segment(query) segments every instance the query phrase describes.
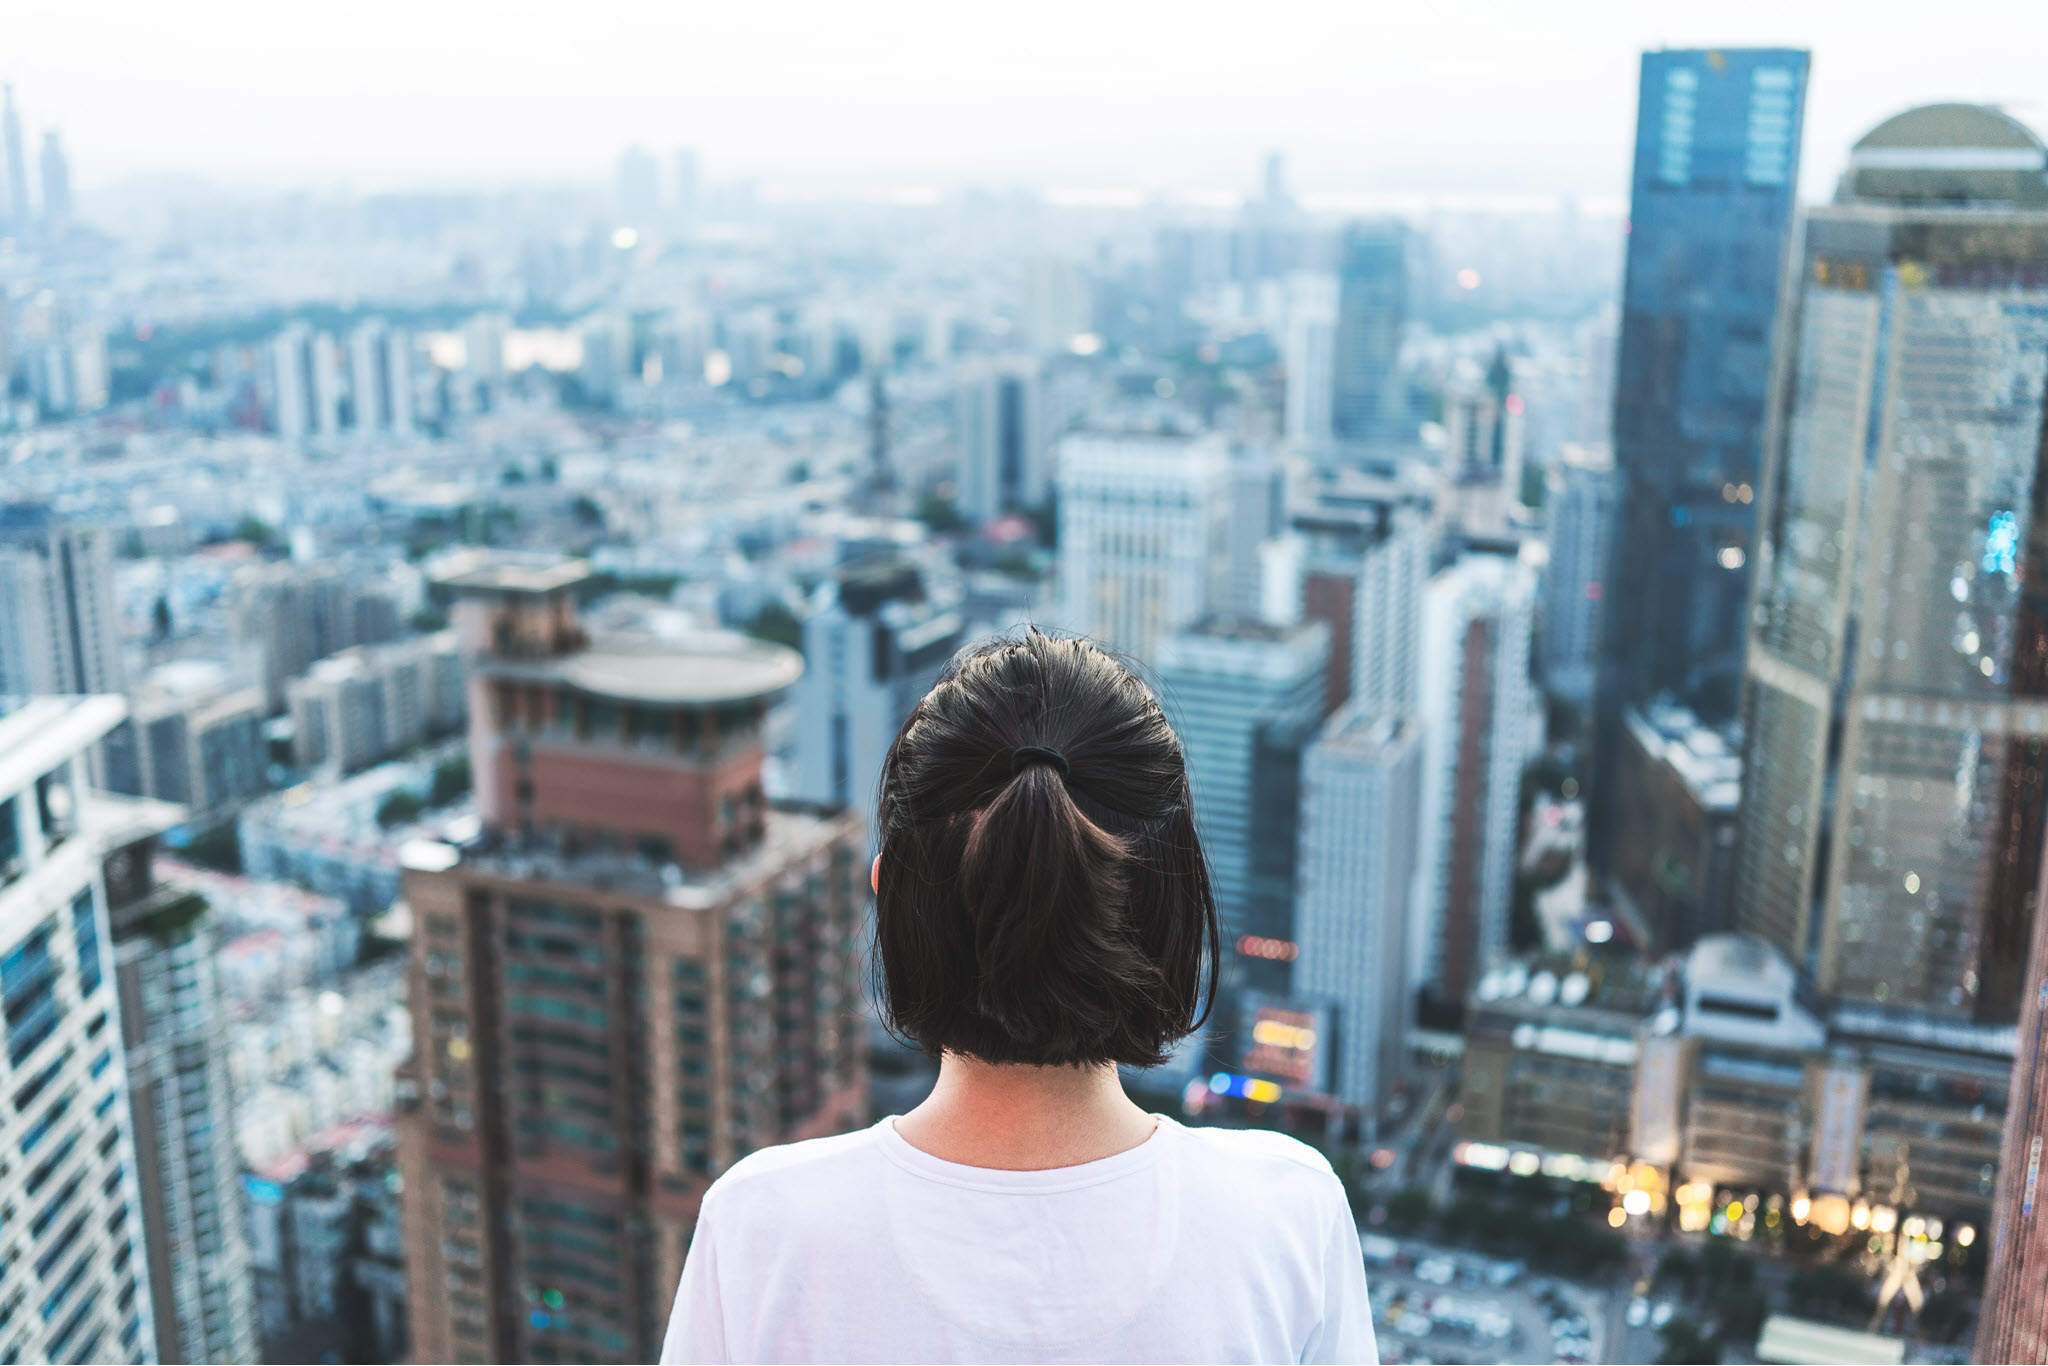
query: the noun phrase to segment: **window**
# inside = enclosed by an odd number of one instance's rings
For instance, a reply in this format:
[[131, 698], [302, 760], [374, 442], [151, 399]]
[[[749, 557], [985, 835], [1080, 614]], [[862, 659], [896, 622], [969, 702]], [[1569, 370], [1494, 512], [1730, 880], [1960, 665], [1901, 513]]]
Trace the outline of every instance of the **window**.
[[1698, 81], [1698, 72], [1688, 67], [1674, 67], [1665, 73], [1657, 173], [1658, 179], [1667, 185], [1682, 186], [1690, 182]]
[[99, 989], [102, 979], [102, 963], [92, 890], [88, 887], [74, 899], [71, 910], [78, 957], [81, 995], [87, 996]]
[[49, 944], [54, 931], [54, 921], [47, 921], [0, 959], [0, 999], [4, 1004], [10, 1062], [17, 1067], [53, 1032], [61, 1016], [61, 1006], [56, 994], [57, 965], [50, 955]]
[[1745, 178], [1750, 185], [1781, 186], [1788, 182], [1792, 158], [1794, 109], [1794, 75], [1787, 67], [1758, 67], [1752, 74], [1746, 141]]

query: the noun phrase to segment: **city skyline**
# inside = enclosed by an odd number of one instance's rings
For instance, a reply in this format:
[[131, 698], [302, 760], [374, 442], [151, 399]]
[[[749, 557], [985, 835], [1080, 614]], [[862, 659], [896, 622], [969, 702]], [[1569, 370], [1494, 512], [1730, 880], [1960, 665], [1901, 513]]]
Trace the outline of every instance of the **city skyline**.
[[[578, 16], [585, 40], [565, 63], [559, 32], [459, 3], [416, 13], [372, 3], [348, 29], [312, 33], [296, 15], [234, 0], [213, 0], [202, 20], [132, 9], [113, 25], [59, 5], [29, 5], [16, 19], [9, 72], [36, 145], [46, 129], [62, 130], [85, 199], [139, 177], [194, 176], [225, 188], [397, 190], [566, 182], [605, 185], [621, 148], [696, 146], [713, 181], [755, 178], [765, 198], [919, 197], [969, 187], [1026, 186], [1079, 198], [1150, 193], [1208, 198], [1252, 188], [1249, 169], [1267, 149], [1284, 149], [1309, 200], [1365, 195], [1582, 197], [1617, 210], [1627, 184], [1635, 51], [1692, 45], [1811, 47], [1815, 59], [1801, 200], [1826, 199], [1855, 136], [1901, 106], [1950, 99], [2018, 104], [2041, 99], [2026, 63], [2028, 24], [2048, 39], [2048, 20], [1990, 0], [1967, 5], [2016, 39], [1988, 48], [1971, 38], [1983, 25], [1954, 21], [1933, 32], [1829, 4], [1788, 17], [1765, 5], [1631, 4], [1586, 0], [1537, 22], [1504, 5], [1476, 2], [1409, 16], [1316, 9], [1245, 32], [1153, 6], [1037, 11], [1034, 25], [1003, 27], [926, 5], [898, 5], [889, 16], [830, 11], [686, 13], [620, 2]], [[321, 60], [276, 64], [262, 59], [281, 51], [319, 52]], [[207, 44], [184, 42], [198, 26], [216, 34]]]

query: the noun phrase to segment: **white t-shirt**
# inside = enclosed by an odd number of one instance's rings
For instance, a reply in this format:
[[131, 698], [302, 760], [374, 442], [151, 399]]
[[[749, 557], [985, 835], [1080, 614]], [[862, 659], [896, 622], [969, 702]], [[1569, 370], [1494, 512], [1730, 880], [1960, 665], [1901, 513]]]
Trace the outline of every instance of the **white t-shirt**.
[[763, 1150], [734, 1165], [706, 1194], [664, 1344], [662, 1362], [1377, 1362], [1359, 1237], [1341, 1185], [1322, 1155], [1289, 1137], [1258, 1130], [1188, 1129], [1162, 1116], [1151, 1139], [1100, 1162], [1040, 1171], [995, 1170], [945, 1162], [914, 1147], [897, 1132], [891, 1117], [864, 1131]]

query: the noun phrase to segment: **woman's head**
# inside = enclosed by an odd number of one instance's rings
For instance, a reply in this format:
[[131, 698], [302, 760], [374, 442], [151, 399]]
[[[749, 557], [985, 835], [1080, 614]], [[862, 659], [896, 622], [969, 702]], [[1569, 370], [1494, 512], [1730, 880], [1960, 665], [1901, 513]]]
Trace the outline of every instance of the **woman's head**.
[[1202, 1021], [1216, 972], [1217, 932], [1212, 892], [1195, 831], [1181, 746], [1151, 691], [1121, 663], [1087, 641], [1051, 638], [1033, 630], [1019, 640], [995, 639], [960, 654], [907, 720], [886, 757], [881, 787], [877, 934], [886, 1016], [898, 1031], [932, 1053], [951, 1052], [993, 1063], [1155, 1065]]

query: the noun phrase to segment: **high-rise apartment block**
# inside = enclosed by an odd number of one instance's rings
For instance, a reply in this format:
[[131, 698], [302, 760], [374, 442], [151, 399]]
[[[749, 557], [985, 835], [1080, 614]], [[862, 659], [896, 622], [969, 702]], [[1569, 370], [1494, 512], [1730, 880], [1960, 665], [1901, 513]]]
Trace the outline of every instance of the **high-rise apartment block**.
[[956, 417], [959, 439], [957, 505], [962, 515], [977, 524], [1006, 512], [1035, 510], [1045, 505], [1051, 490], [1051, 448], [1038, 360], [1027, 356], [993, 360], [969, 370], [956, 393]]
[[196, 823], [211, 824], [267, 789], [262, 696], [256, 687], [237, 687], [218, 666], [202, 661], [178, 661], [155, 669], [130, 692], [130, 718], [104, 744], [104, 784], [109, 790], [181, 804]]
[[459, 730], [466, 714], [464, 665], [454, 634], [446, 631], [382, 644], [350, 648], [315, 662], [304, 676], [287, 684], [288, 709], [293, 720], [293, 759], [300, 767], [349, 773], [394, 756], [425, 741]]
[[354, 328], [348, 339], [349, 377], [353, 425], [359, 431], [408, 435], [413, 429], [414, 389], [411, 335], [388, 327], [381, 319], [373, 319]]
[[1808, 55], [1789, 49], [1651, 50], [1642, 59], [1613, 427], [1618, 499], [1605, 595], [1588, 852], [1604, 868], [1613, 824], [1607, 768], [1619, 751], [1623, 710], [1668, 691], [1714, 724], [1734, 714], [1741, 685], [1746, 596], [1755, 559], [1753, 547], [1781, 270], [1792, 237]]
[[1328, 485], [1290, 514], [1282, 555], [1273, 558], [1268, 576], [1269, 616], [1320, 621], [1331, 630], [1331, 646], [1324, 698], [1325, 714], [1334, 714], [1355, 699], [1372, 719], [1405, 718], [1417, 714], [1422, 594], [1429, 575], [1429, 530], [1426, 506], [1410, 492], [1394, 487]]
[[[2037, 916], [2029, 949], [2016, 1038], [2017, 1047], [2007, 1100], [1984, 1299], [1978, 1322], [1973, 1359], [1983, 1364], [2048, 1359], [2048, 1207], [2043, 1207], [2042, 1168], [2048, 1141], [2048, 917]], [[2037, 905], [2048, 888], [2037, 883], [2034, 899]]]
[[1302, 759], [1298, 899], [1293, 937], [1298, 949], [1290, 984], [1296, 998], [1332, 1005], [1336, 1038], [1323, 1046], [1334, 1053], [1330, 1094], [1370, 1124], [1378, 1118], [1400, 1077], [1408, 1005], [1407, 950], [1418, 821], [1422, 753], [1418, 723], [1411, 719], [1377, 719], [1359, 707], [1333, 715]]
[[1731, 923], [1775, 945], [1841, 1004], [1944, 1021], [2008, 1025], [2017, 1018], [2042, 850], [2042, 794], [2048, 779], [2048, 624], [2036, 602], [2044, 549], [2043, 409], [2048, 400], [2048, 155], [2037, 135], [1997, 109], [1938, 104], [1904, 112], [1858, 142], [1835, 202], [1809, 212], [1799, 270], [1790, 274], [1758, 512], [1759, 541], [1745, 692], [1745, 779]]
[[[228, 1053], [227, 1014], [216, 974], [217, 916], [198, 893], [156, 882], [151, 865], [156, 842], [153, 830], [115, 850], [105, 862], [105, 883], [138, 1170], [158, 1358], [165, 1361], [252, 1361], [260, 1350], [248, 1244], [241, 1208], [233, 1084]], [[164, 825], [180, 817], [174, 805], [156, 819]]]
[[[1162, 699], [1183, 741], [1197, 827], [1207, 856], [1227, 953], [1241, 935], [1292, 940], [1302, 752], [1320, 725], [1329, 638], [1327, 628], [1317, 621], [1279, 627], [1259, 620], [1208, 618], [1169, 638], [1157, 659]], [[1246, 983], [1265, 989], [1285, 989], [1285, 964], [1254, 957], [1237, 962]]]
[[1206, 615], [1221, 598], [1229, 566], [1230, 507], [1228, 499], [1231, 459], [1227, 444], [1215, 437], [1088, 433], [1069, 437], [1061, 444], [1059, 459], [1059, 624], [1150, 663], [1169, 635]]
[[404, 1079], [417, 1098], [400, 1122], [413, 1356], [427, 1360], [653, 1359], [703, 1192], [717, 1173], [761, 1145], [843, 1129], [865, 1118], [860, 928], [867, 878], [864, 830], [856, 813], [770, 808], [761, 787], [765, 714], [804, 669], [794, 650], [723, 636], [688, 644], [587, 636], [574, 607], [582, 562], [495, 554], [448, 566], [441, 581], [457, 594], [456, 629], [471, 660], [471, 748], [483, 837], [473, 848], [413, 848], [404, 891], [416, 918], [410, 989], [416, 1052]]
[[1398, 366], [1402, 333], [1407, 316], [1409, 232], [1401, 223], [1351, 225], [1341, 240], [1338, 263], [1339, 290], [1332, 368], [1332, 431], [1339, 440], [1352, 443], [1393, 442], [1411, 434], [1405, 430], [1405, 399]]
[[1549, 561], [1544, 577], [1542, 624], [1542, 674], [1547, 691], [1558, 698], [1582, 705], [1592, 698], [1615, 506], [1615, 481], [1612, 450], [1606, 446], [1567, 444], [1546, 476]]
[[888, 559], [853, 566], [841, 572], [804, 624], [805, 674], [796, 686], [796, 797], [807, 802], [855, 809], [871, 823], [884, 756], [901, 726], [963, 641], [960, 614], [928, 599], [918, 568], [901, 560]]
[[[88, 792], [83, 757], [119, 721], [125, 708], [118, 695], [14, 700], [0, 720], [0, 1004], [4, 1004], [8, 1105], [0, 1129], [9, 1168], [0, 1178], [0, 1201], [15, 1212], [9, 1224], [9, 1255], [0, 1273], [0, 1353], [21, 1360], [157, 1359], [137, 1155], [132, 1134], [102, 866], [104, 858], [137, 836], [135, 803]], [[160, 828], [143, 812], [143, 835]]]
[[304, 674], [314, 662], [351, 647], [395, 640], [401, 625], [398, 602], [388, 585], [334, 563], [305, 565], [278, 562], [241, 571], [231, 587], [228, 608], [230, 631], [235, 642], [256, 651], [267, 715], [287, 710], [289, 681]]
[[1504, 548], [1468, 552], [1432, 578], [1424, 594], [1419, 704], [1424, 741], [1418, 884], [1410, 946], [1411, 978], [1443, 1003], [1462, 1003], [1482, 973], [1509, 950], [1508, 916], [1518, 833], [1520, 780], [1530, 752], [1533, 699], [1529, 671], [1536, 577], [1526, 552]]
[[70, 525], [45, 505], [20, 503], [0, 506], [0, 695], [119, 693], [123, 684], [118, 618], [113, 589], [113, 541], [106, 531]]

